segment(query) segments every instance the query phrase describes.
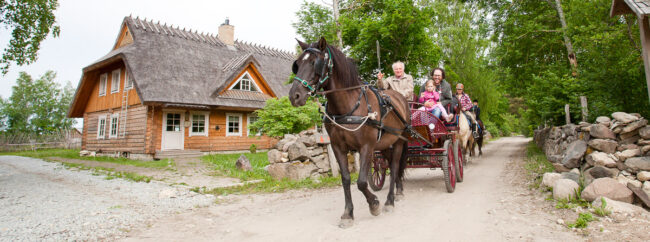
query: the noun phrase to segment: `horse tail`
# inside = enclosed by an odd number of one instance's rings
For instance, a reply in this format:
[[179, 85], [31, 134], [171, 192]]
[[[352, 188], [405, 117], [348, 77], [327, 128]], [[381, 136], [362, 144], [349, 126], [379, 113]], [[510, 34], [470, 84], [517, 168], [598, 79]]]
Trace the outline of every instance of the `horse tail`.
[[397, 174], [397, 179], [403, 182], [405, 170], [407, 165], [408, 145], [408, 142], [403, 142], [403, 146], [402, 153], [400, 157], [398, 173]]

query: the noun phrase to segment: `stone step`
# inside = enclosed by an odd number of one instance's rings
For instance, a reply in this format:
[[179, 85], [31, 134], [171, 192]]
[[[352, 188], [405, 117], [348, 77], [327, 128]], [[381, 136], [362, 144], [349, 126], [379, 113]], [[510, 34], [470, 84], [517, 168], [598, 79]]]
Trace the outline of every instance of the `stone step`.
[[197, 150], [170, 150], [166, 151], [157, 151], [155, 155], [155, 158], [159, 159], [170, 158], [183, 158], [196, 157], [200, 157], [204, 155], [201, 151]]

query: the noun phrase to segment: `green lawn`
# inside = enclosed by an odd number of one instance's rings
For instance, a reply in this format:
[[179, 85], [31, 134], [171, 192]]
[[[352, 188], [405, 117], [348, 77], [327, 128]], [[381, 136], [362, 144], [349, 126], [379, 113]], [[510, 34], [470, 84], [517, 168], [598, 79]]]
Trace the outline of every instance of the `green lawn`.
[[57, 157], [70, 159], [87, 160], [92, 161], [113, 163], [123, 165], [127, 165], [139, 167], [154, 168], [167, 168], [170, 163], [173, 167], [173, 161], [166, 159], [155, 161], [147, 161], [133, 160], [125, 158], [117, 158], [100, 156], [94, 157], [82, 157], [78, 155], [80, 150], [72, 149], [43, 149], [41, 150], [33, 151], [11, 152], [0, 152], [0, 155], [6, 155], [23, 156], [43, 159], [47, 159], [49, 157]]

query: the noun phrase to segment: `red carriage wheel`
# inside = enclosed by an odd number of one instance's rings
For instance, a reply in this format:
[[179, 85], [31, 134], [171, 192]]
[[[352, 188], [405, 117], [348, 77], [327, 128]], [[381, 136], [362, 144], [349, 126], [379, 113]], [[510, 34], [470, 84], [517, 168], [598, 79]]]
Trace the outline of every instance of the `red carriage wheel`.
[[442, 169], [444, 174], [446, 188], [449, 193], [454, 192], [456, 183], [456, 177], [454, 157], [453, 145], [450, 145], [450, 140], [446, 140], [443, 146], [445, 150], [443, 153]]
[[385, 163], [384, 158], [378, 157], [375, 155], [373, 158], [369, 173], [368, 174], [368, 182], [370, 186], [373, 191], [378, 191], [382, 189], [385, 181], [387, 170]]
[[454, 150], [455, 161], [456, 177], [456, 181], [460, 183], [461, 182], [463, 182], [464, 176], [464, 168], [465, 160], [463, 156], [461, 146], [460, 148], [459, 141], [457, 140], [455, 141], [453, 146], [454, 146], [453, 150]]

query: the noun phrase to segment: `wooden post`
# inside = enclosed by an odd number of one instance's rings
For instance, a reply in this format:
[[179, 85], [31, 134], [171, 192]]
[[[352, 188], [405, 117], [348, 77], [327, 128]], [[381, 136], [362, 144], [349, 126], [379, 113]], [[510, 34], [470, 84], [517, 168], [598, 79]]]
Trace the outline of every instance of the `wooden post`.
[[[329, 157], [330, 166], [332, 174], [333, 177], [337, 177], [340, 175], [339, 166], [330, 143], [330, 144], [327, 145], [328, 159]], [[325, 135], [329, 135], [324, 127], [322, 129], [322, 133]]]
[[566, 124], [571, 124], [571, 121], [569, 109], [569, 104], [566, 104], [565, 106], [566, 120]]
[[588, 116], [588, 109], [587, 98], [584, 96], [580, 96], [581, 105], [582, 109], [582, 120], [583, 122], [587, 122]]
[[644, 62], [644, 67], [646, 78], [648, 92], [649, 102], [650, 100], [650, 44], [650, 25], [647, 16], [640, 16], [638, 19], [638, 23], [640, 30], [640, 37], [642, 45], [642, 55]]

